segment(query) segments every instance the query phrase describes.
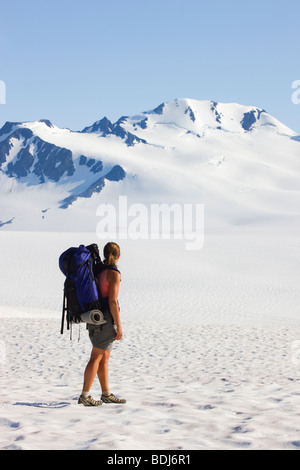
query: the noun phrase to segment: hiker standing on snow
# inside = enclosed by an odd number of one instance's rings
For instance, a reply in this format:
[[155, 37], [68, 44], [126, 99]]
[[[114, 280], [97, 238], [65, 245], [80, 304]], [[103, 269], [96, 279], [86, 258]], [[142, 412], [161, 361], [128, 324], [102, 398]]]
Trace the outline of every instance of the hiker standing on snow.
[[[118, 301], [119, 286], [121, 280], [121, 276], [116, 264], [120, 257], [120, 247], [115, 243], [109, 241], [104, 248], [104, 262], [99, 268], [97, 276], [100, 292], [106, 306], [103, 310], [104, 316], [106, 323], [102, 325], [88, 324], [89, 336], [93, 346], [90, 359], [85, 369], [84, 376], [83, 390], [79, 398], [78, 403], [87, 406], [98, 406], [103, 403], [126, 403], [126, 400], [115, 397], [109, 390], [108, 375], [108, 364], [113, 341], [122, 339], [122, 330], [120, 318], [120, 311]], [[97, 374], [102, 391], [101, 400], [94, 400], [89, 393]]]

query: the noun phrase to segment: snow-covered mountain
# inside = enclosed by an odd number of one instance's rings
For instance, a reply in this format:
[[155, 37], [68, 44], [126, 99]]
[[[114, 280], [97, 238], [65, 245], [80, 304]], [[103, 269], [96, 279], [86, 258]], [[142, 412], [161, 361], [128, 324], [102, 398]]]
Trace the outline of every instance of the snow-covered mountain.
[[300, 216], [300, 149], [299, 136], [265, 111], [256, 107], [185, 99], [179, 99], [167, 103], [163, 103], [154, 109], [131, 117], [123, 116], [115, 124], [105, 117], [79, 132], [58, 128], [47, 120], [21, 123], [7, 122], [0, 131], [0, 226], [2, 230], [71, 230], [94, 231], [97, 223], [96, 208], [102, 204], [117, 204], [120, 195], [127, 196], [129, 203], [204, 203], [206, 223], [239, 224]]

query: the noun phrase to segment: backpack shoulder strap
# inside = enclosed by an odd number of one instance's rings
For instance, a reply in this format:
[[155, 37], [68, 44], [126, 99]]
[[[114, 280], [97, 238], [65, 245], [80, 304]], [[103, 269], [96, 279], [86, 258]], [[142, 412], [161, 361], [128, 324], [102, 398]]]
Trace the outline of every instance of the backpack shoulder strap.
[[101, 272], [105, 270], [113, 270], [120, 273], [121, 275], [121, 273], [118, 268], [117, 268], [114, 266], [110, 265], [106, 265], [102, 264], [99, 272]]
[[121, 278], [122, 278], [121, 273], [118, 268], [117, 268], [114, 266], [110, 265], [106, 265], [102, 264], [100, 270], [98, 270], [97, 274], [99, 274], [104, 271], [107, 270], [111, 270], [115, 271], [119, 273]]

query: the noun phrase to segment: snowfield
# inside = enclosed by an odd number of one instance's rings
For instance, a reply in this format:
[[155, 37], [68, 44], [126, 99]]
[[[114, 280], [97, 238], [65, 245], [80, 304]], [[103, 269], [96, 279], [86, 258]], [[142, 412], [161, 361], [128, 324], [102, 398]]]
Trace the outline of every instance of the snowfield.
[[[186, 251], [182, 240], [122, 240], [120, 266], [122, 273], [120, 300], [124, 339], [114, 344], [110, 361], [110, 386], [114, 393], [127, 399], [127, 405], [103, 405], [98, 408], [84, 408], [76, 404], [82, 385], [82, 376], [91, 348], [84, 324], [73, 327], [72, 340], [68, 331], [61, 335], [60, 328], [63, 277], [58, 268], [58, 256], [67, 247], [96, 241], [101, 249], [105, 242], [96, 238], [95, 234], [80, 233], [0, 232], [1, 280], [1, 332], [0, 365], [1, 387], [0, 422], [0, 449], [35, 449], [170, 450], [233, 449], [300, 449], [299, 373], [300, 369], [299, 286], [299, 244], [297, 227], [261, 227], [257, 225], [207, 233], [202, 251]], [[96, 380], [91, 392], [96, 399], [101, 391]]]

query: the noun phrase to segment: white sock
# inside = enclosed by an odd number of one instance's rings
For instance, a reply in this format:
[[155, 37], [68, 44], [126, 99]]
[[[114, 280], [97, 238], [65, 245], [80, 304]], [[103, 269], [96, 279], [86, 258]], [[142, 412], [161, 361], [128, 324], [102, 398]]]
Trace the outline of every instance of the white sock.
[[110, 395], [110, 391], [105, 391], [101, 393], [103, 394], [101, 395], [105, 396], [109, 396]]
[[82, 397], [87, 398], [89, 396], [89, 392], [83, 391], [82, 390], [81, 396], [84, 396]]

